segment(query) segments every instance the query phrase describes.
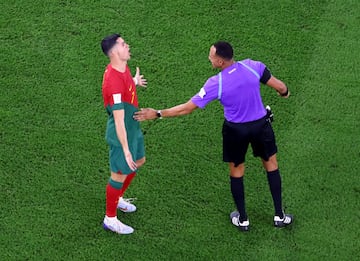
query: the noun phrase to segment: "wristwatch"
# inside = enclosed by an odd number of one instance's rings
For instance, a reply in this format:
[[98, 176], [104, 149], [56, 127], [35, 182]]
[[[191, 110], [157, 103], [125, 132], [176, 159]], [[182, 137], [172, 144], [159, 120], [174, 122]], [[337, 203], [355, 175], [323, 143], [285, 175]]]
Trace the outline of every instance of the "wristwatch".
[[163, 119], [162, 118], [161, 110], [158, 110], [156, 114], [159, 119]]

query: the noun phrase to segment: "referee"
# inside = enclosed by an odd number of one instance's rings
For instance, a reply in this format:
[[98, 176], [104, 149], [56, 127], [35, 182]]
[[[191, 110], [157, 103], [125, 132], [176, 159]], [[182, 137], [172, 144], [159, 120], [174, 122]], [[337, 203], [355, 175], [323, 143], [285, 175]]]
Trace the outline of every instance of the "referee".
[[265, 84], [273, 88], [282, 98], [288, 98], [290, 93], [286, 85], [280, 80], [274, 77], [262, 62], [249, 59], [238, 61], [233, 60], [233, 48], [228, 42], [220, 41], [210, 46], [209, 59], [214, 68], [219, 68], [221, 72], [209, 78], [199, 92], [187, 102], [167, 109], [159, 110], [147, 108], [135, 113], [134, 118], [139, 121], [168, 117], [172, 117], [189, 114], [197, 108], [204, 108], [210, 101], [219, 100], [224, 109], [224, 121], [222, 130], [223, 140], [223, 161], [229, 163], [231, 191], [237, 210], [230, 214], [231, 222], [242, 231], [248, 231], [250, 225], [245, 206], [244, 180], [245, 164], [245, 157], [249, 144], [251, 144], [254, 156], [261, 158], [264, 169], [265, 168], [275, 210], [273, 219], [275, 227], [284, 227], [293, 223], [293, 215], [283, 213], [281, 178], [276, 156], [277, 148], [274, 133], [271, 125], [271, 121], [263, 104], [260, 92], [260, 83]]

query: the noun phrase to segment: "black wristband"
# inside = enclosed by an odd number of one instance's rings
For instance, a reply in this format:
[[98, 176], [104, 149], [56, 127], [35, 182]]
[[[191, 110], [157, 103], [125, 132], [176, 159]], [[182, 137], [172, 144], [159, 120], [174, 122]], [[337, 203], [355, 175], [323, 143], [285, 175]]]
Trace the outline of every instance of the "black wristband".
[[281, 97], [287, 96], [289, 92], [288, 88], [287, 88], [285, 93], [279, 95], [283, 96]]

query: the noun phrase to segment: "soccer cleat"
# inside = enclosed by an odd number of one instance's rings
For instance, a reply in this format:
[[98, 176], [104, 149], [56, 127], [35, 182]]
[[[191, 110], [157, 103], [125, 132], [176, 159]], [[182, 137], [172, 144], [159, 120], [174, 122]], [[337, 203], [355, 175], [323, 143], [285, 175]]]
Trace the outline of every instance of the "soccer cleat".
[[285, 227], [291, 224], [292, 224], [293, 220], [293, 216], [290, 214], [285, 214], [284, 212], [284, 216], [285, 217], [281, 218], [278, 216], [274, 216], [274, 226], [280, 228]]
[[130, 234], [134, 232], [134, 229], [131, 227], [124, 224], [119, 220], [116, 217], [112, 218], [105, 216], [103, 223], [103, 227], [105, 230], [109, 230], [119, 234]]
[[232, 224], [236, 226], [242, 231], [248, 231], [249, 229], [249, 221], [248, 219], [242, 222], [241, 223], [239, 219], [240, 215], [238, 211], [233, 211], [230, 215], [230, 217]]
[[118, 203], [117, 208], [121, 210], [123, 212], [127, 213], [134, 212], [136, 211], [136, 207], [135, 205], [131, 203], [134, 199], [125, 199], [122, 197], [120, 197]]

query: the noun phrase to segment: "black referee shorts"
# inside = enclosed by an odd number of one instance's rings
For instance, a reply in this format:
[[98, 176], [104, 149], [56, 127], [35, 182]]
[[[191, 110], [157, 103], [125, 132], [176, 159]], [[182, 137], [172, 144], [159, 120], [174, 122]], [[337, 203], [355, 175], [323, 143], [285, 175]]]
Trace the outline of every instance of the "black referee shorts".
[[245, 123], [233, 123], [225, 120], [222, 128], [223, 142], [223, 162], [233, 162], [237, 166], [245, 161], [245, 157], [249, 144], [251, 144], [254, 157], [260, 157], [266, 161], [277, 152], [275, 137], [271, 124], [266, 118], [266, 116], [258, 120]]

